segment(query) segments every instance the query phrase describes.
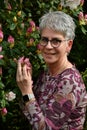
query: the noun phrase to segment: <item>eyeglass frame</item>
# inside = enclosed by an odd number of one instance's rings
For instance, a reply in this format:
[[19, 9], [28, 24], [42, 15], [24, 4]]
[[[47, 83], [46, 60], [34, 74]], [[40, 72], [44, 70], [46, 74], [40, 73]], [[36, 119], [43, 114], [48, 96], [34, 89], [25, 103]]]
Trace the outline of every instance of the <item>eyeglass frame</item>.
[[[61, 40], [58, 38], [57, 37], [53, 38], [50, 40], [46, 37], [41, 37], [40, 41], [40, 45], [41, 45], [45, 47], [49, 44], [47, 43], [50, 42], [51, 46], [55, 48], [59, 47], [62, 42], [67, 41], [68, 41], [68, 39], [62, 40]], [[52, 45], [56, 43], [56, 46]], [[44, 44], [41, 43], [43, 42]], [[42, 41], [42, 40], [43, 40], [44, 41]], [[52, 43], [53, 42], [55, 43]]]

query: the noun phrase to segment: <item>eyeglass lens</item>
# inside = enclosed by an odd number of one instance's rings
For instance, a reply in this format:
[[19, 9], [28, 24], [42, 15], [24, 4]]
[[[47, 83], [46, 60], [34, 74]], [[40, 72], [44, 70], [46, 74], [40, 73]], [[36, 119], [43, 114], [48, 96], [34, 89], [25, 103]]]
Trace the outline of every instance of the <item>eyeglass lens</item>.
[[48, 44], [49, 40], [51, 44], [53, 47], [58, 47], [62, 41], [63, 40], [57, 39], [59, 38], [54, 38], [51, 40], [48, 39], [47, 37], [42, 37], [40, 43], [41, 45], [46, 46]]

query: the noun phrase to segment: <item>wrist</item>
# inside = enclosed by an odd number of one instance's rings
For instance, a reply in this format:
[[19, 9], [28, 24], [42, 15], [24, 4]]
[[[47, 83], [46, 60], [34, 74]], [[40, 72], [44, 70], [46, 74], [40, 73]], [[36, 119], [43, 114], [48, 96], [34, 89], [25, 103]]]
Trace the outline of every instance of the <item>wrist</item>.
[[24, 104], [25, 103], [26, 105], [26, 103], [31, 101], [36, 99], [35, 98], [35, 97], [33, 93], [28, 93], [30, 94], [26, 94], [22, 96]]
[[30, 88], [28, 89], [24, 91], [24, 90], [20, 93], [22, 93], [22, 96], [30, 94], [33, 94], [33, 92], [32, 88]]

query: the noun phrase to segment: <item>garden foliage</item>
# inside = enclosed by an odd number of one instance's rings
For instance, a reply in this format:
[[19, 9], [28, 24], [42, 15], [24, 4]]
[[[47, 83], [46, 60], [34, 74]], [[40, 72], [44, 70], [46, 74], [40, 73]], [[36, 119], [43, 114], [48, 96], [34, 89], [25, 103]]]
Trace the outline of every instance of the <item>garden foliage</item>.
[[[17, 63], [15, 62], [18, 58], [23, 56], [29, 59], [32, 64], [33, 68], [33, 79], [35, 83], [39, 74], [42, 69], [45, 69], [45, 65], [39, 49], [39, 39], [40, 41], [39, 29], [38, 24], [39, 26], [39, 18], [45, 13], [49, 11], [60, 10], [61, 10], [69, 14], [73, 17], [76, 24], [76, 36], [74, 41], [73, 48], [69, 56], [70, 61], [74, 63], [81, 73], [87, 88], [87, 44], [87, 15], [87, 11], [85, 7], [86, 1], [84, 4], [84, 0], [78, 0], [78, 3], [75, 3], [75, 0], [73, 0], [73, 6], [72, 3], [67, 3], [65, 0], [61, 2], [61, 0], [38, 0], [34, 1], [26, 0], [0, 0], [0, 128], [3, 130], [14, 130], [31, 129], [29, 124], [22, 114], [19, 107], [19, 99], [21, 95], [16, 83], [16, 75]], [[85, 122], [84, 130], [86, 130], [87, 128], [87, 122]]]

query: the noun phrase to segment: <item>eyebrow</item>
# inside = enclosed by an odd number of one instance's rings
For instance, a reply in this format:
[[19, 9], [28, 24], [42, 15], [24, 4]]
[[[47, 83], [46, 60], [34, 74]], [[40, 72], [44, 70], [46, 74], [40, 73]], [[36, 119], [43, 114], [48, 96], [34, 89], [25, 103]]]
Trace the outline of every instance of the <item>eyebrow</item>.
[[[54, 37], [50, 40], [55, 39], [62, 41], [63, 40], [57, 37]], [[49, 40], [49, 38], [44, 36], [41, 36], [41, 38], [45, 38]]]

